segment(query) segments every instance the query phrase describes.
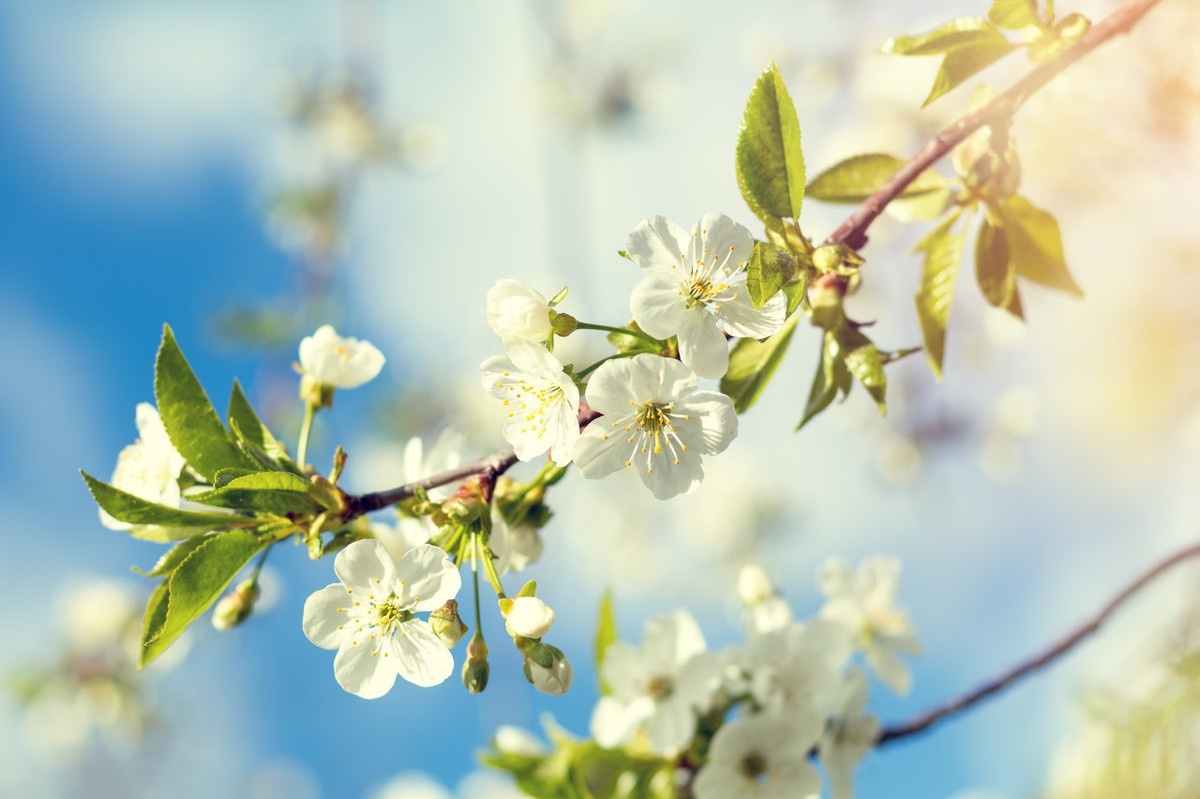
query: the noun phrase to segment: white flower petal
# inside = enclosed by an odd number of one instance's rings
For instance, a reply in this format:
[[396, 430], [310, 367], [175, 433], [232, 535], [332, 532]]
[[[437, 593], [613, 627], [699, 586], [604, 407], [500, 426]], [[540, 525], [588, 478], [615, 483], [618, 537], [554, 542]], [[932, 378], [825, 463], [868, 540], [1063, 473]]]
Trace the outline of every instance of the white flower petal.
[[612, 429], [622, 421], [609, 422], [609, 417], [602, 417], [589, 425], [582, 433], [573, 450], [573, 461], [584, 477], [591, 479], [601, 478], [627, 467], [633, 445], [626, 442], [626, 437], [619, 427]]
[[907, 694], [911, 687], [911, 676], [907, 668], [899, 659], [894, 650], [889, 647], [877, 646], [871, 646], [866, 649], [866, 660], [879, 679], [895, 693], [899, 695]]
[[351, 588], [366, 588], [381, 584], [390, 587], [394, 573], [391, 557], [383, 543], [373, 539], [363, 539], [350, 544], [337, 554], [334, 564], [334, 571], [342, 583]]
[[728, 396], [715, 391], [697, 391], [691, 395], [682, 406], [683, 412], [690, 414], [701, 430], [698, 451], [708, 455], [718, 454], [724, 451], [736, 436], [738, 431], [738, 417], [732, 401]]
[[515, 338], [544, 343], [551, 336], [550, 310], [547, 299], [540, 293], [518, 280], [502, 279], [493, 285], [487, 295], [487, 321], [494, 332], [503, 339]]
[[679, 351], [681, 361], [690, 367], [701, 377], [716, 379], [724, 375], [728, 368], [728, 343], [718, 327], [715, 317], [702, 307], [687, 309], [682, 315], [678, 331]]
[[446, 552], [430, 544], [420, 544], [408, 550], [395, 568], [395, 578], [401, 583], [403, 593], [397, 591], [409, 604], [409, 610], [424, 611], [434, 610], [456, 596], [461, 586], [461, 575], [449, 560]]
[[768, 337], [778, 331], [783, 325], [786, 319], [787, 297], [781, 292], [775, 294], [760, 308], [755, 308], [748, 292], [742, 290], [736, 298], [722, 303], [716, 315], [722, 320], [725, 331], [733, 336], [760, 339]]
[[639, 469], [639, 475], [643, 483], [657, 499], [663, 500], [694, 491], [702, 482], [704, 474], [702, 462], [698, 453], [690, 452], [679, 453], [677, 461], [673, 462], [660, 458], [652, 466]]
[[414, 684], [423, 687], [440, 684], [448, 678], [454, 669], [453, 656], [433, 632], [427, 622], [415, 619], [401, 624], [397, 633], [390, 639], [391, 649], [388, 659], [394, 661], [393, 666], [401, 677]]
[[344, 690], [366, 699], [373, 699], [385, 695], [394, 684], [397, 673], [389, 658], [383, 658], [376, 642], [368, 639], [361, 640], [345, 638], [334, 659], [334, 670], [336, 679]]
[[632, 316], [642, 330], [655, 338], [666, 339], [676, 334], [688, 309], [681, 298], [682, 287], [678, 275], [655, 272], [648, 275], [636, 285], [631, 295], [630, 306]]
[[323, 325], [313, 335], [302, 339], [299, 348], [299, 358], [303, 372], [317, 383], [343, 389], [355, 388], [371, 380], [379, 374], [385, 362], [384, 355], [368, 341], [341, 337], [331, 325]]
[[324, 649], [338, 649], [344, 637], [342, 626], [346, 618], [345, 612], [338, 610], [348, 604], [347, 588], [338, 582], [316, 591], [307, 598], [303, 609], [302, 628], [307, 638], [316, 645]]
[[683, 259], [691, 244], [691, 236], [683, 229], [665, 217], [655, 215], [641, 222], [627, 237], [626, 251], [635, 262], [644, 269], [656, 271], [670, 271], [673, 266], [678, 269], [683, 263]]

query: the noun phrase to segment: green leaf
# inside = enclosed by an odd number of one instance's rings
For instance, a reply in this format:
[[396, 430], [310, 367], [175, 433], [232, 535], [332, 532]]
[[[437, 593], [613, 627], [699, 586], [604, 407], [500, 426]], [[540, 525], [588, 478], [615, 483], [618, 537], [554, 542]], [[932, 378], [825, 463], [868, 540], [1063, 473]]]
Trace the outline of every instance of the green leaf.
[[922, 104], [923, 108], [1012, 51], [1018, 48], [1018, 45], [1012, 44], [1000, 33], [993, 29], [990, 33], [981, 31], [976, 40], [972, 43], [947, 52], [941, 64], [930, 92]]
[[984, 220], [976, 239], [976, 274], [978, 283], [985, 298], [991, 305], [1008, 311], [1019, 318], [1023, 317], [1016, 281], [1016, 267], [1012, 260], [1006, 231], [994, 223], [989, 214]]
[[319, 509], [321, 505], [309, 497], [310, 482], [287, 472], [267, 471], [236, 477], [215, 490], [189, 496], [190, 500], [204, 504], [233, 509], [273, 514], [283, 516], [293, 512], [299, 513]]
[[215, 528], [227, 529], [246, 521], [246, 517], [234, 514], [200, 511], [184, 510], [154, 503], [100, 481], [85, 472], [81, 472], [96, 503], [116, 520], [135, 525], [150, 525], [166, 528], [161, 534], [164, 538], [157, 535], [150, 540], [177, 540], [198, 535], [196, 527], [208, 531]]
[[852, 323], [847, 323], [837, 330], [837, 335], [840, 353], [846, 368], [864, 387], [875, 401], [882, 414], [886, 414], [886, 377], [884, 371], [884, 358], [875, 344]]
[[783, 290], [787, 299], [786, 316], [791, 317], [804, 301], [811, 274], [809, 269], [805, 268], [799, 271], [795, 279], [784, 286]]
[[169, 326], [164, 326], [164, 332], [156, 361], [155, 378], [155, 393], [160, 415], [171, 442], [192, 468], [210, 480], [218, 470], [225, 468], [252, 468], [257, 465], [246, 459], [238, 449], [219, 417], [179, 347]]
[[208, 538], [185, 557], [163, 583], [152, 597], [147, 612], [141, 663], [143, 667], [160, 655], [197, 618], [217, 599], [236, 575], [264, 546], [253, 534], [242, 531], [228, 531]]
[[773, 376], [789, 346], [799, 315], [792, 315], [780, 330], [764, 341], [752, 339], [739, 339], [731, 350], [728, 369], [720, 383], [720, 391], [732, 399], [737, 413], [743, 413], [753, 406]]
[[595, 666], [600, 686], [601, 696], [611, 694], [611, 687], [607, 684], [602, 675], [602, 667], [605, 656], [609, 648], [617, 639], [617, 632], [613, 607], [613, 598], [611, 588], [605, 591], [600, 606], [599, 615], [595, 637]]
[[1032, 0], [995, 0], [987, 13], [990, 22], [1000, 28], [1012, 30], [1018, 30], [1032, 26], [1039, 26], [1041, 22], [1037, 13], [1036, 3]]
[[[827, 202], [844, 203], [860, 203], [868, 198], [901, 168], [906, 164], [905, 160], [895, 156], [884, 154], [865, 154], [851, 157], [836, 164], [818, 175], [806, 188], [806, 196]], [[947, 181], [935, 170], [929, 167], [904, 189], [900, 197], [915, 197], [946, 189]]]
[[167, 575], [171, 572], [196, 548], [207, 540], [206, 536], [200, 535], [183, 541], [173, 547], [160, 557], [154, 566], [148, 571], [144, 571], [135, 566], [134, 571], [140, 575], [148, 577], [155, 577]]
[[840, 353], [840, 348], [834, 331], [827, 331], [823, 337], [821, 355], [803, 417], [796, 427], [797, 431], [832, 403], [840, 390], [844, 396], [849, 391], [852, 378]]
[[1048, 287], [1060, 290], [1080, 297], [1084, 294], [1069, 272], [1065, 263], [1058, 223], [1052, 214], [1035, 206], [1022, 196], [1014, 195], [1001, 203], [996, 211], [1007, 234], [1009, 248], [1019, 276]]
[[962, 258], [965, 240], [965, 229], [957, 233], [952, 232], [952, 228], [959, 218], [961, 212], [955, 212], [918, 244], [915, 251], [926, 253], [920, 286], [915, 297], [916, 310], [921, 326], [927, 360], [936, 378], [941, 382], [946, 330], [955, 287], [957, 272]]
[[244, 441], [274, 459], [287, 456], [284, 449], [261, 421], [246, 397], [238, 381], [234, 380], [228, 408], [229, 429], [238, 431]]
[[746, 105], [736, 148], [736, 165], [739, 188], [750, 209], [769, 226], [783, 217], [799, 218], [805, 186], [805, 169], [801, 146], [800, 126], [795, 109], [776, 65], [772, 63], [757, 80]]
[[886, 210], [889, 215], [901, 222], [909, 222], [935, 219], [943, 215], [950, 205], [954, 197], [954, 191], [948, 185], [943, 189], [909, 197], [900, 197], [889, 203]]
[[986, 20], [975, 18], [962, 18], [950, 22], [926, 34], [918, 36], [904, 36], [891, 39], [884, 44], [882, 50], [886, 54], [913, 55], [930, 55], [946, 53], [976, 43], [985, 37], [998, 33], [993, 25]]
[[793, 280], [799, 267], [797, 259], [788, 251], [767, 242], [755, 241], [746, 269], [747, 274], [746, 281], [747, 290], [755, 307], [759, 308], [780, 291], [785, 284]]

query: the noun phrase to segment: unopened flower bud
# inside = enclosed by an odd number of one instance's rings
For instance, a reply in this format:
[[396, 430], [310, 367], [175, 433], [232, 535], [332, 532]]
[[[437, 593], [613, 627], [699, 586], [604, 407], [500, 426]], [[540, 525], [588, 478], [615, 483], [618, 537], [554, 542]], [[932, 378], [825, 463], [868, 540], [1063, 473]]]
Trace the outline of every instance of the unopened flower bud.
[[318, 409], [332, 408], [336, 387], [317, 382], [313, 377], [307, 374], [303, 374], [300, 381], [299, 396], [304, 403]]
[[484, 518], [490, 518], [491, 509], [489, 504], [483, 497], [477, 484], [469, 484], [459, 489], [454, 495], [442, 503], [441, 509], [445, 516], [448, 523], [467, 525]]
[[254, 605], [260, 594], [260, 589], [255, 578], [250, 578], [238, 584], [232, 591], [221, 598], [216, 605], [212, 617], [212, 624], [217, 630], [224, 631], [237, 626], [244, 622], [252, 613]]
[[831, 330], [837, 327], [843, 316], [843, 298], [845, 289], [840, 278], [834, 274], [826, 273], [813, 282], [807, 289], [807, 296], [811, 310], [811, 316], [813, 324], [826, 330]]
[[551, 326], [553, 334], [562, 337], [570, 336], [577, 328], [577, 322], [576, 318], [568, 314], [551, 311]]
[[431, 629], [448, 648], [453, 648], [469, 629], [467, 625], [462, 621], [458, 613], [458, 604], [455, 599], [450, 599], [442, 606], [430, 613], [429, 622]]
[[506, 616], [506, 629], [510, 636], [539, 639], [547, 633], [555, 620], [555, 612], [542, 600], [533, 596], [518, 596], [512, 600], [511, 607]]
[[467, 659], [463, 666], [462, 676], [463, 684], [472, 695], [480, 693], [486, 688], [490, 672], [490, 667], [487, 659], [488, 649], [482, 637], [477, 633], [467, 647]]
[[538, 690], [549, 695], [564, 695], [571, 686], [573, 676], [573, 669], [569, 661], [561, 650], [548, 644], [539, 643], [525, 651], [524, 664], [524, 673], [528, 681]]

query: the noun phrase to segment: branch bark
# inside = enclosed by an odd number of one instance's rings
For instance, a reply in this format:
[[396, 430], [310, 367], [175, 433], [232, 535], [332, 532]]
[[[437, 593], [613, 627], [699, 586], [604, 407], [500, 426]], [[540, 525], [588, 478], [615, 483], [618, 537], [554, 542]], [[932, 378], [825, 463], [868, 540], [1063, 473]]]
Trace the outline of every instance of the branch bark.
[[1058, 660], [1099, 629], [1116, 610], [1136, 593], [1159, 576], [1181, 562], [1200, 555], [1200, 542], [1178, 551], [1150, 568], [1107, 602], [1097, 614], [1048, 648], [962, 695], [929, 710], [908, 721], [886, 726], [881, 730], [876, 746], [882, 746], [924, 732], [941, 721], [969, 709], [979, 702], [997, 693]]

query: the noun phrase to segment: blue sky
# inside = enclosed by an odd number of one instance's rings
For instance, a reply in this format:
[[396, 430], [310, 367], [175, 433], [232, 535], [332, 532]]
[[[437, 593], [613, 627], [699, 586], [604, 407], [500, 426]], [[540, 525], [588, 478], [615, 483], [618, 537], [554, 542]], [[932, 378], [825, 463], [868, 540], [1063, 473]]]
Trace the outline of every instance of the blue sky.
[[[342, 439], [353, 456], [347, 478], [359, 490], [380, 489], [387, 449], [370, 431], [371, 411], [397, 390], [443, 386], [463, 427], [481, 431], [468, 456], [499, 442], [476, 398], [478, 363], [499, 350], [482, 317], [483, 297], [495, 279], [515, 276], [550, 293], [568, 283], [572, 311], [597, 321], [623, 321], [636, 270], [613, 255], [637, 221], [659, 212], [685, 225], [714, 208], [749, 222], [732, 175], [732, 147], [746, 93], [769, 58], [779, 60], [800, 111], [810, 173], [856, 151], [914, 152], [920, 133], [953, 115], [966, 99], [952, 94], [925, 118], [915, 117], [932, 65], [868, 55], [889, 34], [923, 30], [965, 7], [866, 5], [870, 14], [849, 15], [833, 3], [757, 3], [750, 11], [714, 0], [702, 4], [583, 4], [577, 24], [593, 32], [583, 62], [641, 64], [643, 109], [631, 123], [574, 135], [540, 103], [547, 50], [539, 25], [550, 4], [346, 4], [343, 17], [319, 4], [183, 4], [170, 9], [130, 4], [0, 4], [0, 335], [1, 502], [9, 530], [0, 570], [0, 669], [42, 661], [60, 644], [47, 609], [56, 588], [87, 573], [137, 581], [128, 566], [152, 564], [158, 550], [100, 527], [76, 469], [106, 476], [134, 430], [135, 403], [152, 400], [152, 364], [162, 325], [168, 322], [218, 405], [237, 376], [261, 402], [287, 395], [292, 353], [239, 352], [212, 335], [214, 314], [230, 301], [255, 302], [289, 291], [295, 266], [264, 229], [262, 196], [289, 169], [276, 99], [288, 68], [302, 62], [333, 73], [350, 61], [371, 70], [385, 119], [437, 126], [446, 145], [443, 161], [429, 170], [379, 169], [358, 185], [337, 285], [343, 332], [372, 339], [390, 358], [383, 379], [338, 403], [312, 453], [320, 465]], [[897, 554], [906, 566], [901, 592], [925, 644], [912, 695], [897, 700], [876, 687], [872, 704], [884, 719], [903, 718], [970, 685], [1047, 642], [1094, 609], [1139, 568], [1195, 534], [1200, 443], [1195, 298], [1196, 145], [1165, 130], [1131, 67], [1189, 17], [1166, 18], [1096, 54], [1027, 108], [1015, 131], [1026, 153], [1026, 193], [1061, 216], [1068, 258], [1088, 298], [1082, 302], [1031, 288], [1025, 331], [989, 313], [965, 276], [954, 309], [946, 383], [938, 387], [917, 358], [896, 366], [888, 421], [859, 395], [793, 437], [817, 342], [804, 335], [760, 406], [745, 418], [723, 474], [715, 465], [692, 517], [623, 487], [566, 481], [535, 577], [559, 614], [557, 642], [577, 664], [577, 688], [563, 701], [533, 695], [499, 644], [488, 693], [471, 698], [454, 682], [425, 692], [403, 684], [375, 703], [345, 695], [332, 679], [332, 654], [311, 647], [298, 628], [303, 598], [332, 579], [330, 565], [289, 551], [271, 560], [282, 587], [277, 606], [231, 635], [198, 629], [187, 661], [156, 684], [168, 732], [149, 756], [100, 754], [76, 768], [55, 769], [26, 756], [15, 708], [0, 701], [0, 793], [66, 797], [82, 785], [124, 797], [133, 779], [147, 780], [146, 794], [253, 796], [266, 764], [292, 764], [313, 796], [363, 796], [395, 774], [420, 768], [450, 786], [474, 767], [473, 753], [500, 723], [536, 728], [543, 711], [582, 734], [595, 693], [588, 658], [593, 610], [605, 585], [616, 585], [622, 636], [637, 640], [645, 617], [687, 605], [715, 646], [737, 640], [732, 567], [750, 559], [767, 562], [801, 615], [820, 606], [812, 578], [825, 555]], [[871, 757], [860, 772], [860, 796], [1012, 798], [1036, 796], [1054, 747], [1077, 723], [1074, 700], [1084, 688], [1134, 675], [1186, 594], [1181, 575], [1165, 580], [1064, 666], [940, 731]], [[906, 254], [921, 233], [884, 219], [867, 251], [872, 284], [856, 301], [860, 318], [879, 316], [877, 338], [897, 348], [915, 343], [910, 300], [920, 265]], [[767, 536], [720, 511], [748, 492], [781, 508]], [[911, 459], [914, 429], [967, 419], [966, 432]], [[845, 211], [808, 204], [804, 227], [820, 238]], [[1128, 104], [1110, 125], [1112, 102]]]

